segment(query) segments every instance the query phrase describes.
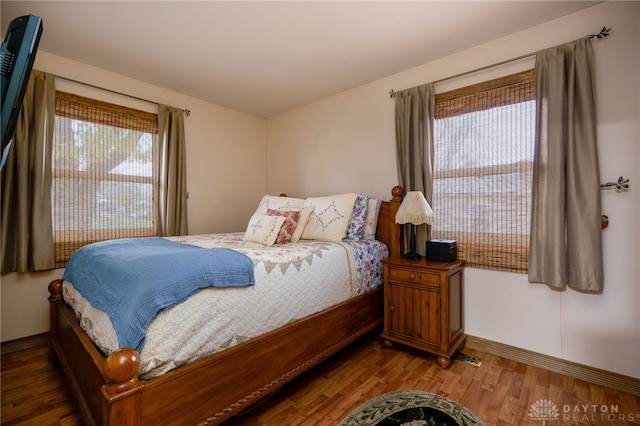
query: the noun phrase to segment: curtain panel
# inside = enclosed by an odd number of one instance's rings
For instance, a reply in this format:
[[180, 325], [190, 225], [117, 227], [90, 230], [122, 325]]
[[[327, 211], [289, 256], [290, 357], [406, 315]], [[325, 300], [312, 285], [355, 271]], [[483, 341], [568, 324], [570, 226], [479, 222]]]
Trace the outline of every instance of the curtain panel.
[[1, 229], [2, 259], [2, 273], [38, 271], [51, 269], [55, 267], [51, 206], [51, 196], [52, 174], [51, 166], [55, 112], [55, 85], [53, 76], [33, 69], [29, 80], [11, 149], [1, 176], [2, 200]]
[[[432, 205], [434, 156], [434, 130], [435, 102], [434, 83], [429, 83], [400, 91], [395, 93], [395, 116], [397, 168], [399, 185], [403, 187], [405, 191], [422, 191], [429, 204]], [[416, 237], [418, 252], [424, 252], [425, 242], [430, 239], [430, 227], [416, 226], [417, 233]], [[405, 243], [410, 240], [405, 237]]]
[[165, 105], [158, 105], [159, 162], [160, 163], [158, 193], [157, 232], [159, 236], [171, 236], [184, 235], [188, 234], [187, 216], [186, 152], [185, 147], [184, 114], [183, 110]]
[[530, 241], [529, 268], [528, 278], [531, 283], [543, 283], [554, 289], [563, 290], [567, 287], [584, 292], [602, 292], [604, 279], [602, 254], [601, 201], [599, 167], [596, 132], [596, 116], [593, 53], [590, 41], [586, 38], [541, 51], [536, 54], [536, 96], [537, 102]]

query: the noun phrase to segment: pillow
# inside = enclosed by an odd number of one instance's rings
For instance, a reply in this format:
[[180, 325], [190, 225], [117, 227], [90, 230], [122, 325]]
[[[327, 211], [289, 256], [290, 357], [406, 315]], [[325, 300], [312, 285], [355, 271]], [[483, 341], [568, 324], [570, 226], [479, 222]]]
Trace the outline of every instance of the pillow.
[[255, 212], [255, 214], [267, 215], [268, 209], [279, 210], [290, 210], [294, 208], [302, 208], [304, 204], [304, 199], [289, 197], [284, 197], [269, 195], [265, 195], [260, 202]]
[[376, 199], [370, 198], [368, 202], [367, 214], [365, 222], [364, 233], [364, 239], [368, 239], [371, 240], [375, 239], [375, 234], [376, 234], [378, 218], [381, 205], [381, 199]]
[[298, 224], [300, 216], [300, 209], [290, 210], [281, 210], [267, 209], [267, 215], [272, 216], [281, 216], [285, 218], [284, 222], [280, 229], [275, 241], [276, 244], [286, 244], [290, 241], [293, 234]]
[[347, 232], [347, 239], [360, 240], [364, 238], [364, 230], [368, 206], [368, 202], [369, 198], [367, 194], [362, 193], [358, 194], [355, 202], [351, 220]]
[[301, 239], [340, 241], [346, 236], [347, 231], [352, 215], [357, 194], [353, 193], [346, 193], [344, 194], [321, 197], [310, 197], [305, 200], [305, 205], [312, 205], [316, 207], [311, 214], [302, 235]]
[[245, 235], [245, 240], [260, 243], [266, 245], [273, 245], [285, 220], [285, 216], [273, 216], [254, 214], [250, 220]]
[[296, 242], [300, 240], [302, 236], [308, 222], [311, 214], [314, 210], [316, 206], [310, 205], [305, 205], [300, 210], [300, 217], [296, 228], [291, 238], [290, 242]]

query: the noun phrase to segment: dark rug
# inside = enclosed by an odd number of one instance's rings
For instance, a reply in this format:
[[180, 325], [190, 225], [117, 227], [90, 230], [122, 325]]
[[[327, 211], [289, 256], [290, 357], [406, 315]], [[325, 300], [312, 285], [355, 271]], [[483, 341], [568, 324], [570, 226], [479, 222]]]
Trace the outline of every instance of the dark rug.
[[442, 396], [422, 391], [409, 391], [405, 390], [387, 393], [374, 398], [361, 405], [344, 419], [338, 426], [390, 426], [394, 425], [415, 426], [469, 426], [473, 425], [486, 426], [484, 422], [474, 413], [456, 402]]

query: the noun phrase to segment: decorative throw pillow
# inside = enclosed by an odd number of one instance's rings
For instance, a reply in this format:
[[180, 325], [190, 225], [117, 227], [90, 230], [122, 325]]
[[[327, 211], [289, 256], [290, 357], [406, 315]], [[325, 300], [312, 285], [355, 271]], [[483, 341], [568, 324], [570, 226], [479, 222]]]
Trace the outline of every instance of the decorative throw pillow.
[[283, 224], [285, 221], [285, 217], [281, 216], [273, 216], [254, 214], [250, 220], [245, 235], [245, 239], [248, 241], [260, 243], [266, 245], [273, 245]]
[[267, 209], [267, 215], [272, 216], [281, 216], [285, 218], [284, 222], [280, 229], [275, 241], [276, 244], [286, 244], [290, 241], [297, 226], [299, 221], [300, 215], [300, 209], [286, 210], [281, 210]]
[[351, 220], [347, 232], [347, 239], [360, 240], [364, 238], [364, 230], [368, 206], [368, 202], [369, 198], [367, 194], [363, 193], [358, 194], [355, 202]]
[[259, 204], [254, 214], [259, 214], [266, 215], [268, 210], [268, 209], [279, 210], [290, 210], [296, 208], [302, 208], [304, 204], [305, 200], [300, 198], [286, 197], [277, 196], [269, 195], [264, 195]]
[[364, 239], [368, 239], [370, 240], [375, 239], [375, 234], [376, 234], [378, 218], [381, 205], [381, 200], [379, 199], [370, 198], [368, 202], [367, 214], [365, 222], [364, 235]]
[[340, 241], [346, 236], [347, 231], [352, 215], [357, 194], [353, 193], [346, 193], [344, 194], [321, 197], [310, 197], [305, 200], [305, 205], [313, 205], [315, 208], [311, 215], [302, 235], [301, 239]]
[[300, 210], [300, 215], [298, 223], [296, 228], [291, 238], [290, 242], [296, 242], [300, 240], [302, 236], [308, 222], [311, 214], [314, 210], [316, 206], [310, 205], [305, 205]]

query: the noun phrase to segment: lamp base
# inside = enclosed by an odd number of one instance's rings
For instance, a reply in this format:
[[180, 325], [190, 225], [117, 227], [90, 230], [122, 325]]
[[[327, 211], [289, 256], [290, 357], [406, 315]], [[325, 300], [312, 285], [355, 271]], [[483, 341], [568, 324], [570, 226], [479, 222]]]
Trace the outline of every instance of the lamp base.
[[410, 252], [405, 253], [404, 257], [407, 259], [414, 260], [419, 260], [423, 257], [420, 254], [414, 251], [410, 251]]
[[404, 257], [407, 259], [414, 260], [420, 260], [422, 256], [416, 251], [416, 226], [413, 224], [409, 224], [411, 225], [410, 230], [410, 239], [409, 252], [405, 253]]

